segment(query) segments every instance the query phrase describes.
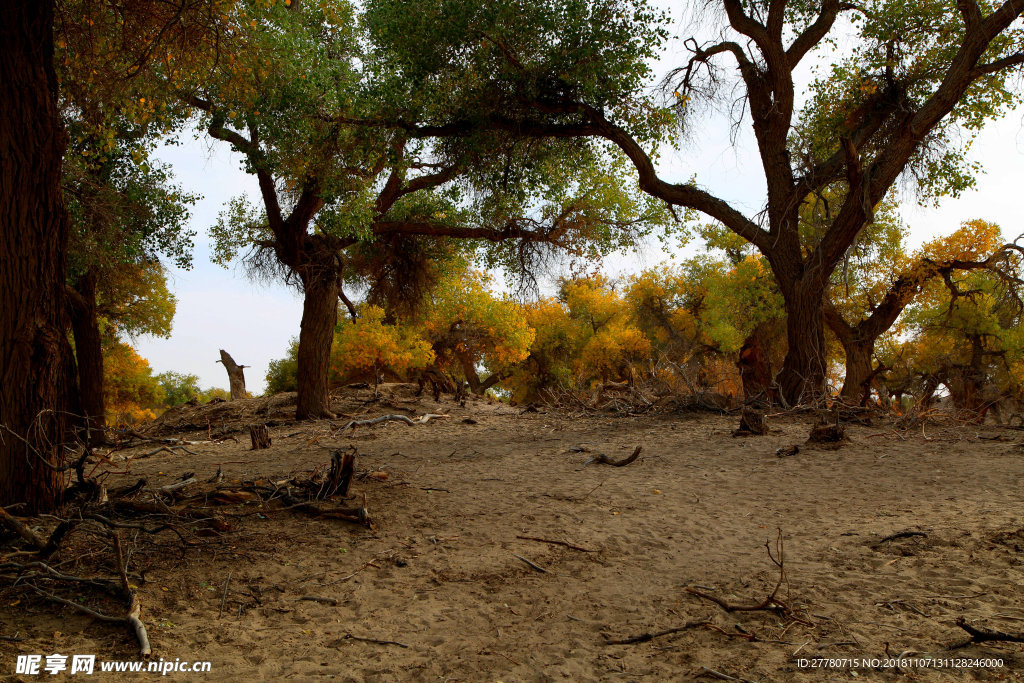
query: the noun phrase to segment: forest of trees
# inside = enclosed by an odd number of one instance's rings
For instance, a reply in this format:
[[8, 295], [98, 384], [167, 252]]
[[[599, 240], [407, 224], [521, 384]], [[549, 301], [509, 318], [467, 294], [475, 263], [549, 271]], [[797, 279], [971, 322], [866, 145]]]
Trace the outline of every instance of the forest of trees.
[[[973, 188], [980, 169], [967, 154], [973, 135], [1020, 103], [1024, 0], [867, 0], [714, 0], [704, 16], [714, 40], [681, 37], [687, 52], [664, 79], [652, 69], [671, 39], [667, 14], [645, 0], [514, 1], [406, 0], [190, 0], [186, 2], [43, 0], [0, 7], [0, 336], [0, 507], [20, 503], [28, 515], [60, 504], [70, 454], [104, 441], [108, 425], [150, 418], [159, 408], [224, 396], [200, 389], [195, 376], [153, 372], [129, 344], [139, 334], [169, 335], [176, 302], [167, 285], [165, 263], [188, 268], [192, 255], [191, 196], [154, 156], [160, 144], [192, 133], [238, 152], [259, 190], [258, 203], [235, 198], [210, 230], [219, 263], [242, 261], [254, 276], [280, 279], [303, 293], [303, 317], [290, 353], [270, 367], [268, 391], [296, 390], [298, 419], [330, 417], [330, 388], [350, 381], [417, 380], [434, 391], [487, 393], [516, 402], [593, 400], [605, 391], [629, 391], [649, 402], [666, 395], [711, 393], [790, 406], [833, 400], [906, 409], [948, 395], [955, 408], [982, 418], [1002, 399], [1024, 399], [1024, 347], [1020, 226], [995, 226], [980, 216], [912, 251], [897, 206], [901, 198], [933, 203]], [[767, 192], [760, 212], [751, 216], [691, 180], [675, 183], [658, 175], [658, 152], [699, 136], [703, 113], [718, 107], [733, 112], [735, 126], [751, 127]], [[618, 279], [599, 273], [603, 257], [659, 240], [669, 246], [699, 237], [700, 254]], [[556, 292], [544, 297], [535, 283], [555, 266], [566, 267]], [[825, 65], [808, 84], [797, 75], [808, 59]]]

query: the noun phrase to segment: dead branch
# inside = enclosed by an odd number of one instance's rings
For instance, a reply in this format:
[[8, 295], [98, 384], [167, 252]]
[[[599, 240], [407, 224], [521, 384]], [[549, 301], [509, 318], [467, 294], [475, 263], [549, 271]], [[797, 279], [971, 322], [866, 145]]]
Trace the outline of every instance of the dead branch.
[[151, 655], [151, 649], [145, 625], [140, 619], [141, 607], [136, 591], [129, 583], [127, 575], [127, 562], [124, 556], [119, 533], [115, 531], [110, 533], [115, 550], [117, 566], [121, 581], [123, 591], [128, 602], [128, 607], [125, 619], [132, 628], [139, 643], [141, 656], [145, 659]]
[[0, 523], [26, 540], [39, 551], [46, 547], [46, 541], [19, 520], [12, 516], [2, 507], [0, 507]]
[[408, 648], [409, 646], [400, 642], [389, 640], [385, 640], [370, 638], [356, 636], [350, 633], [347, 633], [338, 640], [351, 640], [375, 644], [386, 645], [394, 645], [403, 648]]
[[1024, 643], [1024, 633], [1012, 633], [995, 630], [977, 628], [968, 623], [964, 617], [958, 617], [955, 624], [972, 636], [970, 642], [976, 643], [994, 641]]
[[776, 551], [774, 555], [767, 540], [765, 545], [769, 558], [779, 571], [779, 578], [774, 588], [768, 596], [758, 603], [750, 604], [735, 604], [718, 597], [699, 590], [693, 586], [685, 588], [685, 592], [705, 600], [712, 602], [728, 612], [771, 611], [789, 619], [803, 623], [809, 623], [795, 615], [789, 605], [777, 597], [779, 590], [787, 580], [784, 562], [784, 545], [781, 529], [779, 529], [776, 541]]
[[657, 632], [650, 632], [622, 639], [606, 639], [604, 645], [623, 645], [641, 643], [665, 636], [685, 631], [694, 628], [707, 626], [710, 622], [705, 620], [687, 622], [681, 626], [672, 628]]
[[620, 467], [625, 466], [635, 461], [639, 456], [642, 450], [642, 446], [637, 446], [633, 453], [629, 456], [620, 460], [614, 460], [603, 454], [597, 454], [584, 463], [584, 466], [595, 463], [607, 464], [616, 467]]
[[518, 535], [517, 539], [529, 540], [551, 544], [557, 545], [583, 552], [598, 552], [595, 550], [584, 548], [564, 541], [528, 536]]
[[550, 571], [526, 558], [517, 554], [513, 553], [513, 556], [527, 564], [531, 567], [540, 572], [545, 573], [550, 573]]
[[883, 544], [895, 540], [913, 537], [927, 537], [927, 534], [923, 532], [910, 530], [905, 530], [890, 535], [883, 538], [873, 545], [874, 548], [878, 548]]
[[370, 426], [390, 421], [394, 421], [403, 422], [410, 425], [424, 424], [432, 419], [441, 419], [449, 417], [447, 414], [426, 414], [414, 420], [404, 415], [390, 414], [369, 419], [361, 420], [352, 420], [345, 424], [341, 429], [342, 432], [361, 426]]

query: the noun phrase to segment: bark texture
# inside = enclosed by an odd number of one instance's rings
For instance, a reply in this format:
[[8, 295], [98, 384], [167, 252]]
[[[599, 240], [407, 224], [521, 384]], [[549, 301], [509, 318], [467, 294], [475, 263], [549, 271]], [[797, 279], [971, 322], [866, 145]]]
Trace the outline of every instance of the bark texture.
[[24, 503], [21, 513], [32, 514], [53, 509], [61, 499], [62, 476], [47, 464], [58, 465], [62, 462], [62, 445], [67, 438], [74, 383], [65, 298], [65, 262], [68, 237], [68, 222], [61, 191], [61, 170], [66, 138], [56, 107], [57, 82], [53, 66], [53, 1], [41, 0], [37, 2], [0, 2], [0, 165], [0, 385], [0, 506]]

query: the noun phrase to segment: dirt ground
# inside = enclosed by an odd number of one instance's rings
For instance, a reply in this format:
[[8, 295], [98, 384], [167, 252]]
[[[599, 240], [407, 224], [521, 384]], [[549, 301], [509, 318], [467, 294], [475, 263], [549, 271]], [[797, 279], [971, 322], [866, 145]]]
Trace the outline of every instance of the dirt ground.
[[[807, 447], [811, 415], [769, 417], [769, 435], [734, 438], [738, 416], [693, 412], [644, 416], [535, 412], [475, 399], [465, 405], [417, 399], [401, 387], [385, 387], [381, 400], [367, 402], [367, 390], [338, 399], [339, 420], [302, 423], [286, 421], [287, 405], [252, 399], [251, 409], [271, 424], [272, 448], [251, 452], [248, 439], [190, 446], [198, 455], [161, 453], [143, 458], [153, 444], [116, 454], [133, 457], [128, 473], [111, 478], [111, 487], [145, 477], [151, 486], [169, 485], [190, 471], [202, 482], [222, 467], [226, 482], [285, 478], [327, 463], [331, 448], [357, 447], [356, 472], [386, 472], [354, 480], [352, 494], [368, 509], [376, 528], [282, 512], [261, 512], [258, 503], [230, 507], [232, 531], [184, 552], [171, 536], [160, 553], [140, 550], [133, 562], [155, 657], [213, 662], [210, 674], [172, 674], [168, 678], [220, 680], [338, 679], [348, 681], [750, 680], [1024, 679], [1024, 644], [996, 642], [946, 649], [969, 638], [956, 618], [990, 629], [1024, 632], [1024, 432], [991, 427], [933, 426], [898, 435], [889, 423], [848, 427], [851, 443], [835, 451]], [[134, 659], [138, 647], [128, 631], [30, 598], [16, 602], [9, 589], [0, 592], [0, 634], [21, 633], [21, 643], [0, 642], [0, 680], [38, 680], [39, 676], [14, 676], [15, 654], [96, 653], [101, 659]], [[776, 540], [781, 529], [786, 579], [775, 596], [790, 612], [726, 610], [687, 591], [687, 586], [733, 604], [761, 604], [779, 580]], [[447, 414], [423, 424], [388, 423], [341, 432], [350, 416]], [[812, 668], [803, 661], [822, 657], [877, 659], [876, 666]], [[642, 445], [641, 457], [623, 468], [586, 462], [598, 453], [622, 458]], [[631, 644], [605, 643], [687, 624], [686, 630]], [[223, 404], [211, 422], [214, 436], [238, 408]], [[948, 668], [969, 660], [1002, 660], [1003, 667]], [[900, 669], [884, 667], [885, 658], [913, 658]], [[800, 443], [798, 454], [780, 458], [776, 450]], [[163, 433], [189, 422], [169, 415]], [[205, 427], [185, 438], [207, 440]], [[921, 534], [882, 540], [904, 530]]]

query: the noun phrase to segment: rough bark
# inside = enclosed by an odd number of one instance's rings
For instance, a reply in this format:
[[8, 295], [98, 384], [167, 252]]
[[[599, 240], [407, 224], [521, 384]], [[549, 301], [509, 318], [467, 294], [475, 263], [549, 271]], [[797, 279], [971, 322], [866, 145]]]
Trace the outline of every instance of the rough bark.
[[314, 267], [303, 268], [301, 276], [304, 290], [304, 298], [297, 361], [297, 419], [313, 419], [334, 417], [329, 408], [329, 395], [328, 378], [331, 348], [336, 324], [339, 287], [337, 270], [328, 266]]
[[251, 440], [251, 450], [259, 450], [269, 448], [272, 443], [268, 428], [264, 423], [259, 425], [250, 425], [249, 429]]
[[244, 368], [249, 366], [238, 365], [230, 355], [225, 350], [221, 349], [219, 351], [221, 359], [220, 361], [224, 366], [229, 377], [230, 393], [231, 401], [246, 398], [247, 394], [245, 389]]
[[86, 444], [95, 445], [105, 441], [104, 430], [106, 426], [104, 392], [104, 371], [101, 335], [99, 325], [96, 294], [97, 277], [95, 271], [89, 271], [79, 278], [68, 291], [69, 311], [74, 339], [78, 374], [78, 385], [83, 434]]
[[786, 326], [788, 347], [782, 369], [776, 379], [780, 395], [791, 406], [815, 400], [822, 392], [825, 380], [825, 350], [823, 304], [823, 288], [799, 283], [792, 287], [783, 289], [783, 293], [787, 315]]
[[68, 222], [61, 191], [62, 158], [67, 139], [56, 106], [57, 81], [53, 67], [53, 1], [0, 3], [0, 165], [0, 384], [0, 505], [25, 504], [21, 512], [28, 515], [52, 509], [61, 501], [62, 476], [46, 463], [61, 464], [63, 457], [62, 443], [66, 442], [74, 380], [71, 374], [73, 360], [66, 332], [68, 325], [65, 298], [65, 263], [68, 235]]

